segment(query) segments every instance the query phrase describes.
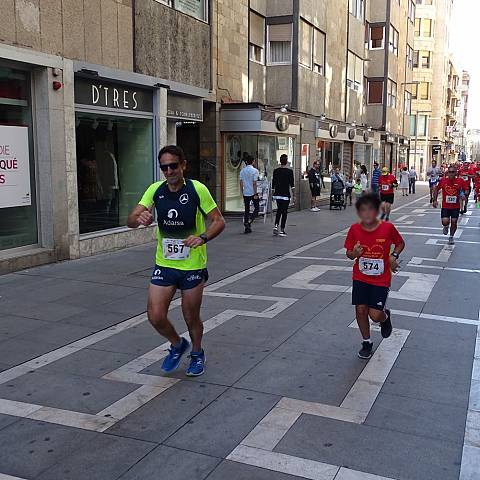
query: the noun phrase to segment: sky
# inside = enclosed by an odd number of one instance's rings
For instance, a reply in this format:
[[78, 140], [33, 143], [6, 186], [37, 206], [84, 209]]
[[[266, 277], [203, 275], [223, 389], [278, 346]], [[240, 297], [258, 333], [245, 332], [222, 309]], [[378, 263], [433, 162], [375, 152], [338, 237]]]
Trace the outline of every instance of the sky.
[[460, 70], [465, 69], [470, 73], [471, 77], [469, 96], [469, 107], [467, 121], [468, 128], [480, 128], [480, 57], [478, 37], [480, 13], [480, 0], [454, 0], [453, 14], [452, 14], [450, 34], [450, 49], [454, 56]]

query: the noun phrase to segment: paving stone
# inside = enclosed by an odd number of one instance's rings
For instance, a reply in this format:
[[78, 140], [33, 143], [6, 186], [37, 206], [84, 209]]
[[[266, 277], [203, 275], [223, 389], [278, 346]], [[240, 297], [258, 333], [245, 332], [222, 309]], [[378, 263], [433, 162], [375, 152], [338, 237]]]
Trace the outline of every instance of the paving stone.
[[1, 318], [0, 327], [0, 341], [10, 339], [27, 332], [38, 329], [41, 327], [45, 327], [49, 325], [49, 322], [7, 314], [5, 315], [2, 314]]
[[334, 405], [339, 405], [354, 383], [365, 366], [365, 362], [357, 358], [355, 349], [350, 356], [345, 358], [333, 355], [296, 352], [277, 353], [270, 355], [235, 385], [237, 387], [303, 400]]
[[99, 308], [85, 309], [82, 313], [70, 316], [58, 322], [60, 323], [90, 328], [92, 331], [96, 331], [104, 329], [122, 322], [137, 315], [135, 314], [103, 311]]
[[203, 383], [184, 381], [173, 386], [109, 429], [108, 433], [160, 443], [173, 434], [212, 402], [225, 391], [225, 387]]
[[462, 383], [456, 383], [456, 376], [433, 374], [427, 372], [421, 373], [414, 370], [407, 370], [400, 368], [396, 365], [391, 371], [387, 379], [382, 388], [382, 392], [395, 395], [399, 395], [463, 408], [467, 408], [470, 387], [470, 383], [466, 381]]
[[0, 302], [0, 312], [7, 313], [19, 316], [53, 322], [61, 320], [72, 315], [84, 312], [86, 310], [80, 306], [68, 305], [58, 302], [43, 302], [39, 301], [35, 302], [23, 299], [21, 303], [17, 300], [11, 300], [3, 302]]
[[382, 428], [386, 428], [413, 435], [426, 437], [426, 441], [432, 438], [462, 444], [464, 436], [466, 416], [467, 412], [465, 407], [455, 407], [451, 405], [430, 402], [423, 400], [389, 394], [380, 393], [367, 418], [365, 424]]
[[280, 400], [277, 396], [237, 389], [230, 388], [167, 440], [165, 444], [171, 446], [218, 457], [226, 457], [254, 427], [273, 407]]
[[204, 480], [220, 461], [220, 459], [192, 452], [161, 445], [150, 453], [122, 477], [122, 480], [154, 480], [158, 479], [181, 480], [188, 478], [198, 480]]
[[471, 378], [472, 360], [473, 356], [469, 360], [468, 358], [445, 355], [444, 351], [422, 350], [414, 348], [408, 348], [404, 347], [400, 353], [395, 364], [396, 367], [419, 373], [433, 375], [437, 374], [442, 375], [449, 375], [456, 378], [456, 383], [469, 383]]
[[0, 414], [0, 430], [6, 427], [15, 422], [19, 421], [19, 417], [15, 417], [13, 416]]
[[115, 352], [111, 352], [89, 349], [83, 349], [54, 362], [39, 369], [39, 372], [59, 372], [63, 374], [68, 374], [85, 376], [99, 378], [136, 358], [136, 354], [127, 354]]
[[410, 435], [393, 430], [343, 422], [309, 415], [302, 415], [276, 447], [274, 451], [296, 456], [391, 478], [406, 480], [452, 480], [458, 478], [462, 453], [462, 444], [431, 439], [426, 441], [425, 437]]
[[54, 345], [47, 343], [31, 340], [21, 339], [17, 337], [10, 340], [0, 342], [1, 359], [3, 363], [11, 367], [25, 362], [55, 349]]
[[155, 448], [155, 444], [136, 440], [105, 435], [96, 437], [90, 442], [45, 471], [35, 479], [42, 480], [115, 480], [138, 462]]
[[292, 476], [260, 468], [225, 460], [208, 476], [208, 480], [223, 480], [227, 479], [232, 480], [300, 480], [302, 477]]
[[65, 427], [48, 423], [25, 419], [21, 419], [0, 431], [0, 473], [27, 479], [35, 478], [42, 472], [94, 440], [99, 434], [84, 430]]
[[0, 398], [19, 401], [88, 413], [95, 414], [123, 397], [137, 388], [137, 385], [68, 374], [62, 374], [58, 372], [49, 372], [32, 371], [34, 372], [23, 375], [0, 386]]

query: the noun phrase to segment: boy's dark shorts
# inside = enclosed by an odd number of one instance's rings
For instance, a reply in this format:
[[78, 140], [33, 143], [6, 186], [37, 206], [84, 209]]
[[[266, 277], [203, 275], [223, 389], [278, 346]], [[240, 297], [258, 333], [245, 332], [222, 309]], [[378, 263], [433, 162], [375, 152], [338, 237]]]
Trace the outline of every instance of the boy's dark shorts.
[[442, 208], [441, 211], [441, 218], [450, 218], [457, 219], [459, 218], [460, 210], [459, 208]]
[[191, 270], [183, 270], [165, 267], [156, 265], [151, 276], [151, 284], [158, 286], [168, 287], [173, 286], [177, 287], [180, 290], [188, 290], [196, 287], [203, 282], [207, 282], [209, 277], [207, 269]]
[[380, 194], [381, 201], [384, 202], [391, 204], [395, 203], [394, 202], [394, 194]]
[[382, 311], [385, 307], [389, 291], [388, 287], [379, 286], [365, 283], [357, 280], [353, 280], [352, 299], [352, 305], [366, 305], [370, 308]]

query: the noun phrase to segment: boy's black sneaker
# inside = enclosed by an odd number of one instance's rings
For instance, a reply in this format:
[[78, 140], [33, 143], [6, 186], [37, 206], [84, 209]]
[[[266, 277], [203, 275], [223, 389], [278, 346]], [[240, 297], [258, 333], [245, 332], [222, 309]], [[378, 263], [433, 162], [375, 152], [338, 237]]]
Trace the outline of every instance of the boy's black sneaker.
[[371, 342], [365, 341], [363, 342], [362, 343], [362, 347], [360, 351], [358, 353], [358, 357], [362, 359], [370, 359], [372, 356], [373, 343]]
[[389, 338], [392, 332], [391, 313], [389, 309], [385, 309], [385, 312], [387, 316], [387, 319], [383, 322], [381, 324], [381, 334], [383, 338]]

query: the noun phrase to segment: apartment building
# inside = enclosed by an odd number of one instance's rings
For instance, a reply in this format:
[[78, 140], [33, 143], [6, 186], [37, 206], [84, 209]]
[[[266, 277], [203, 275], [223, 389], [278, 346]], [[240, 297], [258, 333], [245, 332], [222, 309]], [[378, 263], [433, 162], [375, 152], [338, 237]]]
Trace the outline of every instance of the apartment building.
[[[453, 89], [458, 77], [451, 63], [448, 49], [449, 39], [449, 26], [453, 4], [453, 0], [417, 0], [415, 24], [414, 55], [414, 84], [411, 124], [410, 132], [412, 139], [412, 144], [410, 163], [415, 165], [420, 178], [425, 178], [426, 170], [434, 159], [440, 162], [447, 160], [450, 154], [450, 148], [447, 142], [447, 124], [453, 120], [456, 101], [456, 94]], [[450, 94], [450, 103], [447, 102]], [[449, 111], [447, 115], [447, 104]]]
[[463, 161], [467, 160], [467, 131], [468, 109], [469, 90], [470, 82], [470, 76], [467, 71], [463, 70], [461, 76], [461, 82], [458, 89], [460, 98], [456, 114], [456, 124], [454, 130], [454, 138], [459, 160]]

